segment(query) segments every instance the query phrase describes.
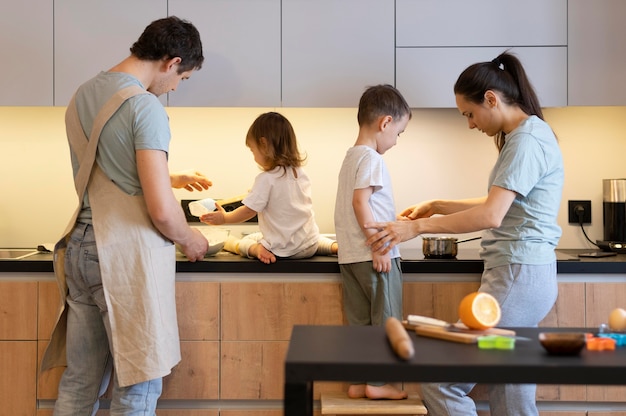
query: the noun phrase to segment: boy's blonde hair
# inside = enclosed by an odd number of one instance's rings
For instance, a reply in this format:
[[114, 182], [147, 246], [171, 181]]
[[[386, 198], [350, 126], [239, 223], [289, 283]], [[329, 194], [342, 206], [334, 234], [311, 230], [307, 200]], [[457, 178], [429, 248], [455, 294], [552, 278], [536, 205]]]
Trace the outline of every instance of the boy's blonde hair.
[[[268, 165], [262, 167], [266, 171], [270, 171], [279, 166], [285, 168], [302, 166], [306, 158], [299, 151], [295, 133], [291, 123], [281, 114], [274, 112], [267, 112], [257, 117], [250, 127], [246, 136], [246, 143], [255, 142], [268, 161]], [[265, 138], [265, 142], [261, 142], [261, 138]]]

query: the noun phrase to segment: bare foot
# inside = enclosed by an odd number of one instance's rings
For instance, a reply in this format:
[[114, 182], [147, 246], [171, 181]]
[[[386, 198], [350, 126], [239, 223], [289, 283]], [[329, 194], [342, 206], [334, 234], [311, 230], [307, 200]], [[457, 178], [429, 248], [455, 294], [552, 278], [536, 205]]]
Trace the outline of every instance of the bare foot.
[[365, 398], [366, 396], [365, 392], [366, 390], [366, 385], [364, 384], [353, 384], [355, 385], [350, 385], [347, 393], [349, 398]]
[[338, 255], [338, 244], [337, 242], [333, 242], [331, 246], [331, 253], [336, 255], [337, 253]]
[[405, 391], [397, 389], [397, 388], [389, 384], [384, 384], [386, 385], [380, 386], [365, 385], [365, 396], [371, 399], [389, 399], [396, 400], [405, 399], [409, 396]]
[[248, 253], [257, 258], [264, 263], [268, 264], [276, 262], [276, 257], [261, 244], [256, 244], [251, 246]]

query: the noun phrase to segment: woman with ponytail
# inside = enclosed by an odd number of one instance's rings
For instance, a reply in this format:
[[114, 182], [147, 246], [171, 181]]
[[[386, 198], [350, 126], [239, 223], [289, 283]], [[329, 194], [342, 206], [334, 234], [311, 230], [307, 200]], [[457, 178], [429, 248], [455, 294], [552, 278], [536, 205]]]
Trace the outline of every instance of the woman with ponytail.
[[[499, 301], [502, 311], [500, 327], [536, 327], [552, 308], [557, 298], [556, 256], [554, 251], [561, 236], [561, 230], [557, 222], [564, 177], [562, 156], [554, 133], [545, 121], [537, 97], [519, 60], [506, 51], [491, 61], [473, 64], [462, 72], [454, 86], [457, 108], [467, 120], [470, 129], [476, 129], [494, 138], [499, 155], [489, 178], [486, 196], [462, 200], [431, 200], [407, 208], [400, 214], [402, 221], [366, 224], [366, 226], [380, 230], [368, 240], [368, 244], [384, 253], [397, 244], [425, 233], [464, 233], [482, 231], [480, 255], [485, 264], [479, 291], [491, 294]], [[422, 396], [430, 415], [476, 415], [476, 405], [468, 395], [475, 383], [429, 383], [422, 385]], [[490, 414], [500, 416], [538, 416], [535, 400], [536, 385], [489, 385]]]

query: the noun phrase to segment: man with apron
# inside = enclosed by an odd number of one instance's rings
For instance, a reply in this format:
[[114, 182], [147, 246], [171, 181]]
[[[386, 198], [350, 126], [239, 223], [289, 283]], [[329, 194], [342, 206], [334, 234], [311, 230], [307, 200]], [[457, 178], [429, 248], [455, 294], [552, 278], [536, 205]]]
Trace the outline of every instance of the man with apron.
[[192, 262], [202, 259], [208, 248], [208, 242], [198, 231], [190, 228], [171, 188], [208, 189], [212, 182], [196, 171], [170, 175], [167, 163], [170, 135], [168, 116], [157, 96], [175, 90], [181, 80], [187, 78], [204, 63], [199, 31], [190, 23], [173, 16], [152, 22], [130, 49], [131, 55], [108, 71], [103, 72], [79, 87], [66, 112], [66, 126], [79, 205], [62, 238], [55, 248], [55, 271], [62, 297], [62, 310], [42, 363], [42, 371], [55, 366], [67, 366], [61, 380], [54, 416], [95, 415], [99, 405], [99, 398], [106, 390], [113, 374], [113, 391], [110, 415], [153, 415], [162, 389], [162, 380], [181, 359], [175, 304], [175, 242]]

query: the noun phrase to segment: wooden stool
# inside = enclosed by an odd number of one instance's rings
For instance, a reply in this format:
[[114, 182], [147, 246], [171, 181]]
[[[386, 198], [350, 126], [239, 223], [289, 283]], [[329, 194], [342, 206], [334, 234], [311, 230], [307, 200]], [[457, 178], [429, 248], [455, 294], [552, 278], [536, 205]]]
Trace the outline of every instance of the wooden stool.
[[351, 399], [345, 393], [323, 393], [321, 396], [321, 415], [426, 415], [427, 411], [421, 399], [416, 395], [409, 395], [408, 399], [400, 400], [374, 400], [366, 398]]

